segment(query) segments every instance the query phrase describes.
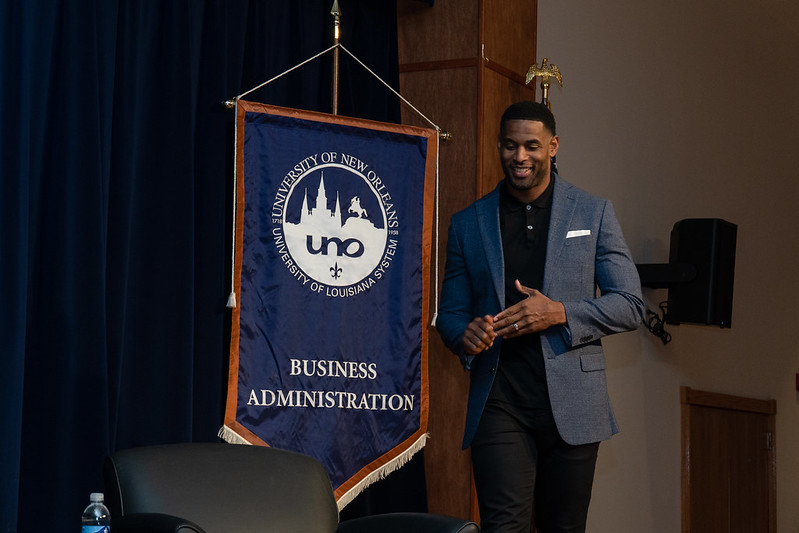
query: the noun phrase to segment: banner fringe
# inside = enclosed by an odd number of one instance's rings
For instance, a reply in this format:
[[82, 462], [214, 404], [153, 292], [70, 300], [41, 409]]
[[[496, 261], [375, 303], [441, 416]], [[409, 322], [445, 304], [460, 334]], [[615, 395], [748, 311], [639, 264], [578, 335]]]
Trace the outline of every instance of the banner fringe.
[[340, 497], [337, 501], [339, 512], [355, 499], [365, 488], [374, 483], [385, 478], [390, 474], [404, 466], [414, 455], [424, 447], [429, 436], [429, 433], [424, 433], [417, 441], [401, 454], [381, 467], [372, 472]]
[[[341, 496], [337, 501], [338, 510], [340, 511], [350, 503], [364, 490], [369, 486], [376, 482], [386, 478], [390, 474], [401, 468], [408, 463], [413, 456], [425, 446], [429, 437], [429, 433], [423, 433], [417, 441], [401, 454], [366, 476], [352, 488]], [[218, 435], [219, 437], [228, 443], [235, 444], [251, 445], [252, 444], [239, 435], [232, 429], [225, 425], [220, 428]]]
[[218, 433], [218, 437], [229, 443], [234, 444], [245, 444], [249, 445], [250, 443], [239, 435], [233, 430], [224, 424]]

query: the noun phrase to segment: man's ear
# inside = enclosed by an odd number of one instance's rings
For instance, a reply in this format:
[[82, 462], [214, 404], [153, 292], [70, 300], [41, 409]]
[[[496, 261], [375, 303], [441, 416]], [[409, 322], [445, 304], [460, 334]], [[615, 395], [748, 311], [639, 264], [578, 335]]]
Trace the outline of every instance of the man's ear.
[[549, 147], [549, 153], [550, 157], [554, 157], [556, 154], [559, 148], [559, 137], [554, 135], [550, 142]]

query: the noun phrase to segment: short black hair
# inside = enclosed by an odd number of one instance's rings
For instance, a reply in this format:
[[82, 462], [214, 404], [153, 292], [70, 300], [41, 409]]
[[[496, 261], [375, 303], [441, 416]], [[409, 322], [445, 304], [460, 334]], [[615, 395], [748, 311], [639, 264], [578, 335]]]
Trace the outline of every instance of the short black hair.
[[554, 116], [551, 111], [545, 104], [532, 101], [519, 101], [509, 106], [504, 112], [500, 121], [500, 132], [504, 132], [505, 123], [510, 120], [525, 120], [538, 121], [542, 122], [544, 126], [553, 136], [556, 135], [556, 124]]

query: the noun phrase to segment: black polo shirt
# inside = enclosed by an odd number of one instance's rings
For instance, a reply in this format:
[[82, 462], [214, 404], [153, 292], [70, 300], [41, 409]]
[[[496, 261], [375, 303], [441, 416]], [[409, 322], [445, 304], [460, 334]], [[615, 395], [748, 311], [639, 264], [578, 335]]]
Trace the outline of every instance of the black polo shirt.
[[[526, 204], [511, 195], [505, 183], [501, 184], [499, 214], [505, 270], [505, 302], [508, 307], [521, 301], [525, 296], [516, 289], [514, 281], [518, 279], [524, 286], [542, 291], [548, 232], [551, 211], [554, 176], [547, 188], [534, 202]], [[501, 351], [497, 372], [490, 399], [533, 408], [550, 408], [540, 338], [537, 333], [502, 340]]]

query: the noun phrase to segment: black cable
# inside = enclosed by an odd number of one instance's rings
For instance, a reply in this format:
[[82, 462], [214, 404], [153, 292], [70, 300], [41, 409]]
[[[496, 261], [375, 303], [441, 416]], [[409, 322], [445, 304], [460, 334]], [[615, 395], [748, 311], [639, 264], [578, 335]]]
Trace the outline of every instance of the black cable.
[[665, 330], [665, 318], [667, 311], [667, 302], [663, 301], [659, 306], [661, 311], [660, 315], [657, 313], [648, 309], [646, 311], [646, 319], [644, 323], [645, 326], [651, 333], [660, 338], [661, 342], [665, 345], [671, 341], [671, 334]]

